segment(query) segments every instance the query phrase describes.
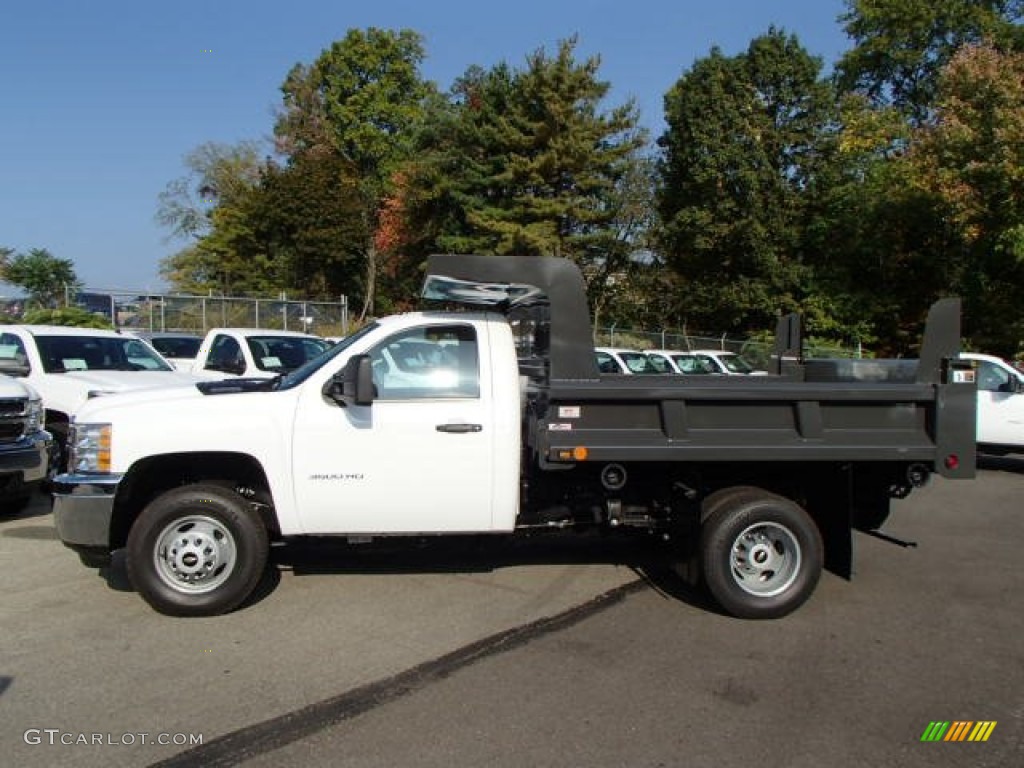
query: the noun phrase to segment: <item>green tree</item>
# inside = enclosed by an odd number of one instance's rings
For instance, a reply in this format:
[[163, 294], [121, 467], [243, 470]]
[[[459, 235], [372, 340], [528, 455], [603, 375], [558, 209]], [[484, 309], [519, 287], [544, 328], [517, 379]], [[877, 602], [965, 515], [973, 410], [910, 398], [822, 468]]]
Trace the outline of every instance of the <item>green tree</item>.
[[1024, 32], [1020, 25], [1024, 10], [1023, 0], [846, 0], [847, 11], [839, 18], [855, 46], [842, 56], [836, 67], [838, 83], [843, 91], [864, 93], [876, 104], [892, 104], [908, 114], [915, 123], [922, 123], [929, 118], [937, 90], [939, 73], [962, 45], [989, 40], [1004, 49], [1024, 46]]
[[113, 327], [109, 320], [102, 316], [79, 307], [65, 307], [57, 309], [36, 309], [26, 312], [21, 320], [22, 323], [106, 329]]
[[601, 61], [595, 56], [578, 63], [574, 56], [577, 39], [563, 40], [553, 56], [540, 49], [528, 57], [525, 69], [517, 70], [503, 62], [488, 70], [472, 66], [453, 86], [450, 103], [437, 109], [431, 126], [421, 134], [422, 148], [417, 162], [411, 164], [406, 209], [415, 225], [406, 227], [426, 234], [430, 245], [442, 251], [529, 255], [557, 255], [573, 259], [583, 267], [592, 287], [605, 286], [599, 274], [627, 264], [629, 253], [641, 247], [648, 220], [636, 202], [639, 195], [651, 190], [639, 151], [645, 142], [633, 101], [604, 111], [603, 104], [611, 85], [597, 77]]
[[364, 234], [360, 249], [365, 268], [363, 316], [373, 311], [379, 258], [375, 236], [394, 172], [411, 156], [415, 137], [423, 119], [427, 102], [435, 92], [433, 85], [422, 78], [419, 69], [425, 53], [420, 35], [410, 30], [393, 31], [370, 27], [366, 31], [353, 29], [321, 54], [312, 66], [296, 66], [281, 85], [285, 105], [274, 126], [279, 147], [288, 152], [291, 161], [306, 153], [335, 153], [353, 168], [358, 182], [356, 197], [363, 221], [358, 229]]
[[663, 230], [663, 250], [667, 264], [677, 272], [685, 300], [685, 318], [690, 326], [742, 331], [771, 325], [776, 311], [802, 309], [810, 289], [811, 268], [804, 250], [804, 230], [810, 213], [807, 190], [813, 186], [819, 169], [819, 146], [834, 121], [834, 97], [829, 83], [820, 76], [821, 61], [804, 50], [796, 38], [772, 27], [766, 34], [753, 40], [745, 53], [727, 58], [716, 48], [680, 78], [665, 97], [667, 130], [658, 142], [664, 148], [658, 204]]
[[2, 279], [25, 290], [28, 295], [28, 304], [37, 308], [55, 308], [67, 303], [67, 298], [78, 292], [80, 285], [72, 261], [55, 257], [47, 249], [33, 248], [26, 254], [16, 254], [12, 256], [10, 249], [5, 249]]
[[657, 162], [652, 156], [630, 156], [613, 189], [604, 196], [603, 205], [609, 216], [607, 223], [587, 245], [586, 258], [582, 259], [588, 288], [588, 297], [595, 324], [612, 322], [640, 328], [647, 324], [657, 326], [666, 322], [660, 301], [661, 295], [663, 266], [655, 253]]
[[191, 241], [183, 249], [161, 261], [161, 275], [176, 290], [191, 293], [217, 292], [226, 294], [275, 290], [276, 279], [265, 253], [261, 251], [253, 235], [254, 213], [263, 167], [259, 142], [243, 142], [236, 145], [205, 143], [192, 151], [183, 159], [189, 173], [169, 183], [159, 197], [157, 221], [169, 229], [172, 237]]
[[360, 201], [360, 179], [351, 164], [339, 155], [330, 153], [303, 153], [287, 166], [268, 165], [262, 178], [259, 195], [252, 212], [253, 234], [273, 266], [273, 272], [281, 289], [320, 299], [335, 299], [340, 293], [366, 295], [363, 248], [369, 235]]
[[905, 157], [911, 134], [908, 124], [896, 110], [871, 106], [862, 96], [844, 98], [840, 116], [842, 129], [822, 144], [823, 162], [811, 192], [810, 214], [805, 232], [806, 251], [813, 256], [814, 270], [811, 291], [820, 310], [811, 330], [817, 335], [848, 343], [870, 344], [878, 354], [915, 355], [927, 309], [935, 299], [947, 293], [956, 280], [956, 263], [948, 256], [958, 251], [936, 205], [937, 197], [916, 183], [916, 174]]
[[261, 143], [249, 141], [231, 145], [208, 142], [189, 152], [183, 160], [189, 173], [170, 182], [160, 194], [156, 220], [170, 230], [171, 237], [197, 239], [209, 233], [212, 225], [210, 213], [216, 207], [230, 207], [247, 194], [258, 182], [262, 165]]
[[980, 347], [1008, 356], [1018, 354], [1024, 333], [1024, 319], [1019, 318], [1019, 296], [1024, 283], [1024, 54], [1004, 52], [991, 45], [971, 45], [961, 48], [940, 74], [934, 125], [923, 128], [907, 160], [915, 170], [918, 188], [939, 198], [936, 207], [960, 246], [954, 253], [959, 265], [957, 285], [965, 300], [965, 330]]
[[359, 179], [351, 164], [339, 154], [323, 151], [322, 147], [300, 153], [284, 168], [270, 160], [260, 161], [257, 144], [249, 142], [234, 146], [204, 144], [185, 157], [190, 174], [169, 184], [162, 195], [158, 217], [175, 235], [193, 240], [185, 248], [161, 261], [161, 276], [177, 290], [189, 293], [257, 294], [300, 293], [311, 298], [332, 298], [355, 287], [361, 294], [363, 276], [354, 264], [366, 239], [359, 199]]
[[[939, 160], [937, 123], [948, 122], [949, 110], [941, 105], [942, 73], [963, 48], [986, 38], [1001, 52], [1019, 48], [1024, 40], [1019, 22], [1024, 4], [1018, 0], [849, 0], [842, 21], [855, 46], [838, 61], [836, 80], [844, 94], [840, 126], [826, 150], [828, 172], [821, 175], [814, 191], [815, 218], [807, 230], [811, 250], [820, 255], [814, 290], [826, 299], [852, 337], [876, 342], [877, 351], [889, 354], [915, 354], [927, 308], [936, 298], [954, 293], [966, 297], [965, 328], [972, 327], [977, 298], [987, 293], [980, 286], [991, 281], [990, 274], [968, 245], [967, 231], [957, 219], [954, 201], [939, 179], [959, 176], [969, 161], [962, 155], [953, 163], [951, 153]], [[1012, 279], [1012, 270], [1003, 270], [1002, 278]]]
[[266, 245], [259, 237], [257, 230], [259, 224], [258, 213], [262, 191], [257, 183], [234, 190], [230, 198], [217, 203], [205, 215], [205, 232], [180, 251], [162, 260], [160, 273], [175, 290], [191, 293], [217, 292], [226, 295], [253, 293], [279, 293], [278, 278]]

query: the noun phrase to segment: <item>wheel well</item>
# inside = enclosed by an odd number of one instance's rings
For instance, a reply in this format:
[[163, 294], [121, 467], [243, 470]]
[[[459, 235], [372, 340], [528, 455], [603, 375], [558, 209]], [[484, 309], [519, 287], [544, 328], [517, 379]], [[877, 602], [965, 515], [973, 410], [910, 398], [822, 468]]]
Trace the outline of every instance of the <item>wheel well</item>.
[[879, 498], [876, 508], [884, 501], [888, 510], [888, 490], [892, 477], [899, 476], [899, 467], [890, 463], [875, 464], [871, 463], [855, 464], [840, 462], [821, 462], [809, 472], [806, 464], [776, 462], [747, 467], [741, 472], [733, 465], [713, 465], [704, 474], [702, 488], [705, 492], [704, 498], [713, 502], [716, 494], [729, 495], [732, 487], [752, 486], [758, 490], [778, 495], [797, 504], [807, 512], [818, 528], [825, 544], [825, 568], [846, 580], [853, 577], [853, 516], [858, 502], [874, 494]]
[[44, 422], [48, 427], [56, 425], [62, 427], [66, 431], [70, 420], [68, 415], [61, 411], [45, 409], [44, 416]]
[[262, 466], [254, 457], [245, 454], [222, 452], [197, 453], [161, 455], [144, 459], [133, 465], [120, 484], [115, 502], [111, 530], [111, 549], [121, 548], [126, 544], [129, 530], [135, 518], [156, 497], [170, 489], [200, 482], [218, 484], [231, 489], [250, 502], [259, 513], [272, 537], [277, 535], [279, 531], [268, 481]]

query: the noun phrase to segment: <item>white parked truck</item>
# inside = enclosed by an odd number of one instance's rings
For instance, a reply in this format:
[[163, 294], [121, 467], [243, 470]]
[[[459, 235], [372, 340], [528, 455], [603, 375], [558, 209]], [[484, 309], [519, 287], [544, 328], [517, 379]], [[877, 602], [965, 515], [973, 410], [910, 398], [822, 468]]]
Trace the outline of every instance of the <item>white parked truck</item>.
[[319, 355], [331, 346], [330, 342], [319, 337], [294, 331], [246, 328], [213, 328], [206, 334], [192, 363], [191, 372], [209, 379], [221, 379], [229, 377], [258, 378], [271, 378], [291, 371]]
[[975, 367], [978, 393], [977, 416], [977, 440], [981, 451], [991, 454], [1024, 453], [1024, 374], [1008, 362], [996, 356], [974, 353], [962, 353], [961, 358], [968, 361]]
[[32, 493], [47, 476], [50, 435], [43, 430], [43, 408], [41, 399], [31, 386], [5, 375], [0, 375], [0, 514], [8, 514], [21, 508], [30, 498]]
[[[933, 307], [920, 358], [909, 381], [857, 381], [815, 382], [796, 364], [763, 377], [603, 376], [598, 371], [583, 279], [573, 262], [549, 257], [431, 256], [423, 296], [466, 311], [427, 311], [378, 319], [291, 373], [269, 380], [233, 379], [155, 393], [131, 393], [93, 400], [79, 410], [71, 427], [69, 470], [54, 481], [54, 517], [61, 540], [93, 567], [109, 563], [112, 552], [124, 548], [127, 572], [135, 588], [156, 610], [177, 615], [211, 615], [234, 609], [250, 596], [267, 565], [270, 542], [296, 537], [334, 535], [360, 541], [374, 537], [596, 530], [657, 533], [683, 572], [699, 574], [716, 600], [734, 616], [773, 618], [792, 611], [811, 596], [824, 563], [842, 574], [852, 571], [852, 527], [875, 527], [888, 515], [890, 498], [904, 496], [936, 472], [953, 479], [974, 476], [975, 387], [969, 365], [959, 360], [959, 303], [947, 300]], [[791, 359], [795, 333], [790, 333], [776, 358]]]
[[21, 378], [42, 397], [45, 409], [45, 428], [54, 438], [54, 465], [62, 466], [68, 426], [74, 412], [91, 398], [123, 391], [166, 387], [194, 383], [197, 377], [177, 371], [147, 343], [131, 334], [101, 329], [39, 325], [0, 325], [0, 373]]
[[742, 356], [734, 352], [719, 350], [645, 350], [645, 354], [657, 362], [664, 372], [672, 372], [690, 375], [766, 375], [766, 371], [757, 369]]

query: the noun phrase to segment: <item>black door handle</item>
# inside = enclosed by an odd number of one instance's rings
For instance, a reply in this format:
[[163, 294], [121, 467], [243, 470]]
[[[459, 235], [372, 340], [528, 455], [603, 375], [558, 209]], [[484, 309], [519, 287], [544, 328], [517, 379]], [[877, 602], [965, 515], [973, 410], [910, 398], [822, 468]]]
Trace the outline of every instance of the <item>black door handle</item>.
[[478, 424], [462, 423], [450, 423], [448, 424], [440, 424], [436, 426], [436, 430], [440, 432], [453, 433], [476, 433], [482, 431], [482, 425]]

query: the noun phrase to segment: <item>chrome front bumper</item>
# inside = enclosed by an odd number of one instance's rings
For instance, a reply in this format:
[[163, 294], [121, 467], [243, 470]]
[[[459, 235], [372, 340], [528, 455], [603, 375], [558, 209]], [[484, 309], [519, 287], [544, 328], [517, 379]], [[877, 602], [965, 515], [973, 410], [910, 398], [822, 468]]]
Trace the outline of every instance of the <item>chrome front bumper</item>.
[[61, 541], [67, 546], [79, 552], [99, 553], [105, 551], [109, 553], [111, 545], [111, 527], [116, 490], [122, 478], [121, 474], [97, 475], [63, 474], [55, 477], [53, 483], [53, 511], [55, 524]]
[[24, 483], [33, 483], [44, 479], [47, 474], [49, 452], [52, 440], [50, 434], [44, 431], [40, 431], [21, 438], [17, 441], [0, 445], [0, 475], [20, 474]]

